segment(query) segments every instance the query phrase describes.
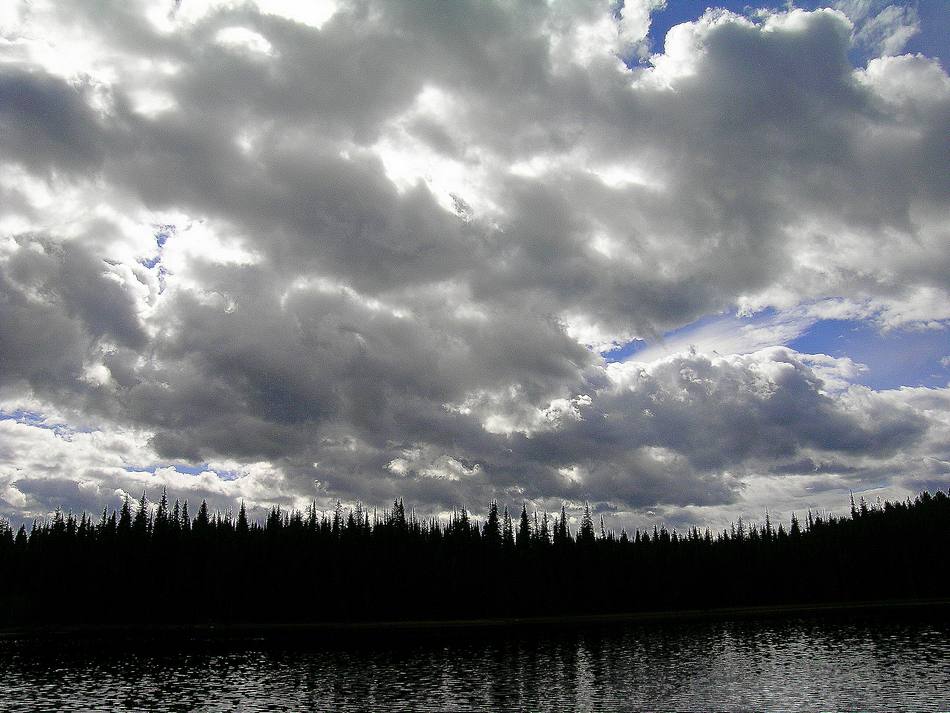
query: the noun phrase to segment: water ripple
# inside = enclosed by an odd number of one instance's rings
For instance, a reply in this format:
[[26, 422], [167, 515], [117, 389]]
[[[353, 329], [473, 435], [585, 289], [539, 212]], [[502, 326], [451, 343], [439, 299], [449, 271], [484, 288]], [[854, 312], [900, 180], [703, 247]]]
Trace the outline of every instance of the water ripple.
[[117, 652], [74, 645], [56, 653], [8, 641], [0, 649], [0, 711], [197, 711], [406, 710], [429, 711], [511, 710], [631, 711], [665, 709], [686, 710], [888, 710], [950, 711], [950, 632], [946, 623], [892, 621], [840, 622], [804, 618], [793, 620], [621, 625], [563, 632], [517, 630], [430, 636], [414, 641], [361, 642], [345, 646], [316, 641], [311, 645], [280, 648], [261, 642], [149, 652], [146, 646]]

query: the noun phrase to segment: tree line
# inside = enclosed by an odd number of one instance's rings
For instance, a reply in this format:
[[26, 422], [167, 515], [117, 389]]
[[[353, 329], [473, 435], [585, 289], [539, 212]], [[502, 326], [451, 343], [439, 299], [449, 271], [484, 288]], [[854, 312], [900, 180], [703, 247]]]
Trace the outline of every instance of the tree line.
[[950, 496], [940, 491], [904, 501], [854, 505], [846, 517], [811, 513], [776, 527], [767, 515], [761, 524], [736, 523], [723, 531], [665, 529], [616, 533], [594, 520], [588, 506], [577, 528], [572, 528], [564, 508], [552, 517], [523, 508], [513, 517], [493, 501], [481, 523], [461, 508], [447, 522], [418, 517], [399, 500], [383, 513], [339, 506], [332, 512], [272, 509], [264, 522], [249, 521], [243, 503], [238, 514], [211, 512], [204, 501], [192, 518], [186, 502], [170, 505], [164, 492], [156, 508], [143, 495], [136, 507], [127, 498], [120, 508], [95, 518], [58, 511], [50, 519], [17, 529], [0, 520], [0, 625], [108, 624], [137, 626], [207, 623], [282, 624], [337, 621], [465, 618], [613, 613], [737, 606], [934, 598], [950, 596], [945, 560], [950, 542]]

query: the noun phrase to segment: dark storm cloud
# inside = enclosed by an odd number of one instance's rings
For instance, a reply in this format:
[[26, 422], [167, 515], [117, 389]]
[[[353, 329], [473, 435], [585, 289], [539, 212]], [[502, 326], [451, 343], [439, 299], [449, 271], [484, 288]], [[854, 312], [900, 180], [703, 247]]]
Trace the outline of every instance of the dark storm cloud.
[[0, 65], [0, 150], [6, 161], [20, 162], [32, 171], [43, 175], [53, 170], [88, 171], [96, 169], [103, 155], [103, 137], [94, 113], [87, 104], [88, 88], [70, 86], [60, 78], [51, 76], [42, 71]]
[[84, 359], [91, 343], [102, 339], [130, 349], [142, 349], [146, 339], [128, 292], [110, 277], [108, 264], [85, 249], [80, 242], [59, 243], [47, 238], [24, 236], [16, 241], [17, 249], [0, 266], [0, 329], [4, 336], [0, 343], [4, 366], [0, 379], [7, 381], [22, 379], [38, 391], [86, 389], [80, 381]]

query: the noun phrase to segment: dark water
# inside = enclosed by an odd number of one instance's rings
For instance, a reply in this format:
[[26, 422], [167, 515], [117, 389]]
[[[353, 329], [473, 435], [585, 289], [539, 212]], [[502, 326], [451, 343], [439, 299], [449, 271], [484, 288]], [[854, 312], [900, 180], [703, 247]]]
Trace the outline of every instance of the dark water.
[[0, 642], [0, 710], [105, 711], [134, 710], [186, 711], [415, 710], [587, 710], [950, 711], [950, 627], [944, 617], [917, 616], [911, 619], [854, 618], [844, 621], [810, 616], [781, 620], [749, 620], [610, 625], [564, 631], [549, 628], [418, 634], [393, 634], [381, 640], [367, 636], [344, 645], [326, 640], [277, 644], [268, 641], [167, 643], [155, 651], [150, 644], [106, 648], [100, 645]]

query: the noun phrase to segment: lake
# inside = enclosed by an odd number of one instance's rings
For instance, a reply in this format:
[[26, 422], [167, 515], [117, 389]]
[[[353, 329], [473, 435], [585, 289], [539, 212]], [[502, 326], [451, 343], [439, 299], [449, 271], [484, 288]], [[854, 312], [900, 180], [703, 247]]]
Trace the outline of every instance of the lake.
[[317, 711], [617, 710], [950, 711], [950, 629], [945, 614], [921, 613], [895, 615], [798, 615], [785, 618], [702, 620], [605, 624], [570, 627], [529, 627], [413, 632], [317, 634], [304, 640], [225, 640], [196, 637], [175, 643], [140, 641], [104, 646], [101, 642], [71, 639], [38, 643], [12, 640], [0, 642], [0, 710]]

